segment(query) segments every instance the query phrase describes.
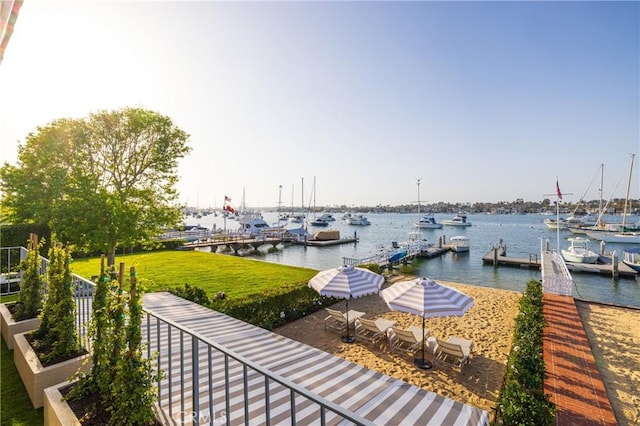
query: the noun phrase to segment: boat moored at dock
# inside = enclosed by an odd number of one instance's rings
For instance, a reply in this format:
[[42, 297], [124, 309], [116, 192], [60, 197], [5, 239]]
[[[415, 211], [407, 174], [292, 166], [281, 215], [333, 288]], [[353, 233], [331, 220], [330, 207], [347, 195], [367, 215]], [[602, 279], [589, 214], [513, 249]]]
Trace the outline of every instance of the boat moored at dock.
[[452, 251], [457, 252], [468, 252], [470, 248], [470, 239], [465, 236], [455, 236], [450, 239], [450, 246]]
[[599, 254], [593, 251], [588, 249], [588, 239], [580, 237], [569, 238], [570, 244], [569, 249], [562, 249], [561, 252], [563, 258], [566, 262], [594, 264], [598, 261]]
[[640, 272], [640, 247], [632, 247], [630, 248], [625, 248], [623, 251], [623, 263], [636, 271]]

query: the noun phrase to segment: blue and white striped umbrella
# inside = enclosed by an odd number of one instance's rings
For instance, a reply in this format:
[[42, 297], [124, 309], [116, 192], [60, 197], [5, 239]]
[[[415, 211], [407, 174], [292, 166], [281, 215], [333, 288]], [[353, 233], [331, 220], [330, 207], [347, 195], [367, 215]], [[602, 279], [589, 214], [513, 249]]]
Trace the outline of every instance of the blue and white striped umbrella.
[[379, 293], [391, 310], [410, 313], [422, 317], [423, 338], [422, 343], [422, 358], [413, 360], [419, 368], [426, 369], [431, 368], [432, 364], [425, 360], [425, 318], [448, 316], [460, 316], [467, 312], [475, 303], [472, 298], [450, 287], [442, 285], [431, 279], [425, 278], [418, 278], [413, 280], [398, 282]]
[[354, 298], [378, 293], [384, 281], [384, 277], [367, 269], [350, 266], [344, 266], [342, 267], [321, 271], [309, 281], [308, 285], [319, 293], [320, 295], [345, 299]]
[[350, 335], [349, 328], [349, 299], [368, 295], [378, 293], [384, 281], [384, 277], [367, 269], [350, 266], [344, 266], [342, 267], [321, 271], [309, 281], [308, 285], [319, 293], [320, 295], [345, 299], [346, 307], [346, 318], [347, 324], [346, 328], [347, 334], [341, 339], [347, 343], [353, 343], [355, 339]]
[[428, 278], [418, 278], [414, 280], [399, 282], [380, 292], [381, 296], [387, 304], [390, 309], [398, 311], [411, 313], [425, 318], [447, 316], [460, 316], [467, 312], [474, 304], [473, 299], [453, 288], [440, 284], [433, 280]]

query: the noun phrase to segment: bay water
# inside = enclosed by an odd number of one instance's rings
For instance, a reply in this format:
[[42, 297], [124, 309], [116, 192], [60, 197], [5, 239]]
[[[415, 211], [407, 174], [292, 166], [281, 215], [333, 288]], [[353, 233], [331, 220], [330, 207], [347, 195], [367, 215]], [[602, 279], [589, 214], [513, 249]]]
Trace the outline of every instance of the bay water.
[[[447, 252], [440, 256], [429, 259], [418, 259], [414, 261], [418, 275], [434, 279], [509, 290], [524, 291], [527, 281], [541, 278], [540, 270], [502, 266], [496, 267], [482, 262], [482, 257], [501, 241], [507, 248], [507, 256], [514, 257], [540, 256], [542, 245], [549, 244], [552, 249], [557, 247], [557, 232], [546, 227], [543, 222], [545, 215], [505, 215], [469, 214], [466, 219], [473, 225], [465, 228], [445, 226], [441, 229], [421, 229], [420, 238], [436, 244], [442, 235], [447, 239], [457, 235], [467, 236], [470, 240], [470, 251], [466, 253]], [[358, 242], [324, 247], [279, 244], [275, 249], [267, 243], [255, 251], [242, 252], [242, 256], [270, 262], [322, 270], [341, 266], [344, 258], [364, 258], [384, 248], [391, 248], [393, 242], [407, 241], [416, 230], [413, 224], [417, 219], [417, 214], [381, 213], [366, 213], [371, 225], [367, 226], [349, 225], [339, 219], [343, 213], [334, 213], [336, 221], [326, 228], [308, 227], [310, 232], [326, 229], [339, 230], [342, 237], [358, 236]], [[575, 284], [572, 295], [577, 299], [621, 306], [640, 307], [640, 278], [615, 278], [608, 275], [572, 272]], [[234, 230], [239, 228], [239, 222], [218, 216], [209, 215], [199, 218], [191, 216], [186, 219], [185, 224]], [[559, 248], [569, 247], [567, 239], [575, 234], [565, 230], [560, 232]], [[609, 244], [605, 248], [606, 252], [615, 251], [619, 260], [622, 255], [623, 245]], [[266, 212], [262, 215], [269, 224], [276, 224], [277, 212]], [[600, 241], [591, 240], [589, 244], [592, 251], [600, 252]], [[452, 218], [453, 214], [445, 215], [439, 214], [434, 217], [439, 222]], [[297, 224], [288, 224], [290, 228], [301, 226]]]

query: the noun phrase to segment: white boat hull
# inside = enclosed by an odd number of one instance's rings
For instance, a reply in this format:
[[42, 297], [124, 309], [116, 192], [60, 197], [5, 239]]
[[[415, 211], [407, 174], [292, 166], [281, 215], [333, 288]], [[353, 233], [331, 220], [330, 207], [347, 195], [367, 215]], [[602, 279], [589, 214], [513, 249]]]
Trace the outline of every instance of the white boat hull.
[[451, 250], [455, 252], [468, 252], [469, 250], [469, 238], [468, 238], [464, 236], [458, 236], [451, 238], [450, 243]]
[[465, 227], [472, 226], [472, 224], [468, 222], [463, 223], [446, 220], [447, 221], [443, 221], [443, 224], [448, 226], [452, 226]]
[[414, 222], [414, 227], [422, 229], [442, 229], [443, 225], [441, 224], [428, 224], [420, 223], [416, 222], [415, 224]]
[[565, 261], [573, 263], [580, 263], [595, 264], [600, 256], [597, 253], [591, 252], [593, 254], [583, 254], [570, 252], [569, 250], [561, 250], [562, 256]]
[[605, 242], [606, 243], [637, 244], [640, 244], [640, 233], [618, 233], [596, 232], [587, 232], [587, 235], [591, 238], [597, 239]]

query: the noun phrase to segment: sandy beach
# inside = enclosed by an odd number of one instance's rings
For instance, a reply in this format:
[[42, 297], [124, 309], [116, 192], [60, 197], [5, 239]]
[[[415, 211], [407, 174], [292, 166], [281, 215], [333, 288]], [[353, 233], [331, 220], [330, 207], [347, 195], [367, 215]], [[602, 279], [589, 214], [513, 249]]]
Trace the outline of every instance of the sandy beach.
[[[413, 356], [391, 353], [386, 339], [375, 345], [362, 342], [352, 344], [342, 343], [339, 333], [323, 330], [326, 311], [322, 310], [279, 328], [275, 332], [393, 377], [463, 403], [468, 403], [488, 411], [491, 417], [499, 394], [514, 327], [514, 320], [521, 294], [517, 292], [438, 281], [442, 284], [451, 286], [474, 298], [474, 306], [462, 317], [427, 318], [425, 325], [433, 336], [445, 339], [453, 335], [473, 340], [472, 361], [463, 368], [462, 375], [459, 368], [440, 364], [429, 370], [419, 370], [413, 363]], [[384, 318], [395, 321], [399, 327], [422, 326], [422, 318], [410, 314], [390, 311], [379, 296], [373, 295], [349, 300], [349, 308], [366, 313], [365, 318]], [[334, 309], [345, 310], [345, 301], [333, 305]], [[407, 278], [397, 277], [387, 280], [383, 288], [398, 280]]]
[[[439, 281], [442, 285], [448, 285], [474, 298], [475, 305], [462, 317], [429, 318], [425, 321], [431, 335], [445, 339], [453, 335], [473, 340], [472, 360], [460, 373], [459, 368], [440, 363], [430, 370], [419, 370], [413, 363], [413, 356], [391, 353], [386, 339], [376, 344], [361, 342], [351, 344], [343, 343], [338, 333], [324, 330], [325, 311], [321, 310], [273, 331], [306, 344], [446, 397], [487, 410], [492, 420], [503, 379], [506, 361], [509, 352], [521, 293], [484, 287]], [[640, 350], [637, 343], [640, 339], [640, 310], [624, 309], [584, 303], [579, 303], [578, 307], [604, 379], [619, 424], [640, 424], [640, 398], [636, 395], [640, 385]], [[422, 326], [421, 318], [410, 314], [390, 311], [379, 296], [374, 295], [350, 300], [349, 308], [367, 313], [366, 318], [384, 318], [395, 321], [400, 328], [411, 325]], [[407, 277], [396, 276], [388, 279], [383, 288]], [[333, 308], [345, 311], [345, 301], [334, 304]]]
[[619, 425], [640, 425], [640, 310], [621, 308], [592, 303], [576, 302], [577, 307], [590, 342], [595, 359], [602, 376], [608, 396]]

